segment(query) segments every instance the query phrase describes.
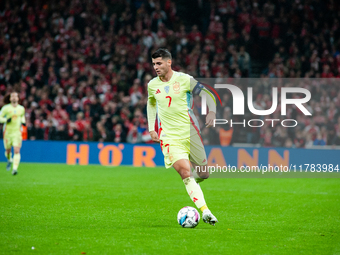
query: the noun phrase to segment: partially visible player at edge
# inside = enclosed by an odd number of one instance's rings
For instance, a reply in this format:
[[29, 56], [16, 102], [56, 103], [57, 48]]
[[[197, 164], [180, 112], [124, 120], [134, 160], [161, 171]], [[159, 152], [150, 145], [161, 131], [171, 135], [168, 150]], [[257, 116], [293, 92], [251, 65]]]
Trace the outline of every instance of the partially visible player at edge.
[[26, 125], [25, 118], [25, 110], [23, 106], [19, 105], [19, 98], [17, 92], [13, 92], [5, 97], [4, 100], [5, 105], [2, 108], [0, 112], [0, 123], [5, 123], [3, 129], [3, 138], [5, 150], [5, 155], [8, 161], [6, 168], [8, 172], [11, 168], [12, 161], [12, 157], [11, 152], [12, 146], [14, 147], [13, 166], [12, 174], [15, 175], [18, 173], [18, 168], [20, 161], [21, 157], [20, 152], [22, 141], [21, 125]]
[[[216, 104], [214, 96], [191, 76], [184, 73], [173, 71], [171, 67], [172, 61], [171, 53], [166, 49], [162, 48], [155, 51], [152, 55], [152, 63], [158, 77], [153, 78], [148, 84], [148, 97], [147, 110], [149, 131], [153, 142], [160, 142], [164, 158], [166, 168], [174, 167], [176, 171], [180, 174], [190, 198], [203, 213], [202, 217], [204, 222], [213, 225], [217, 222], [216, 218], [207, 207], [200, 185], [196, 183], [195, 179], [191, 174], [191, 164], [196, 170], [196, 166], [202, 166], [207, 164], [206, 156], [197, 121], [192, 110], [192, 95], [205, 95], [209, 111], [206, 118], [206, 123], [207, 127], [212, 126], [216, 115]], [[209, 172], [199, 171], [197, 180], [201, 181], [209, 177]], [[154, 131], [156, 115], [158, 113], [158, 122], [159, 130], [158, 134]]]

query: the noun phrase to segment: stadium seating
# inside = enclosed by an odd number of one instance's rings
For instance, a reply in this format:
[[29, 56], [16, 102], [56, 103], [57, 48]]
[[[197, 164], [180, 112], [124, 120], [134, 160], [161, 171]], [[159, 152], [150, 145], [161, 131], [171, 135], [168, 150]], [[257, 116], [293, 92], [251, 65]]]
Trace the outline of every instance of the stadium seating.
[[[197, 78], [222, 77], [303, 78], [325, 78], [340, 77], [340, 42], [339, 5], [334, 1], [280, 1], [276, 4], [268, 0], [256, 2], [242, 1], [170, 1], [115, 0], [109, 1], [61, 1], [20, 1], [0, 3], [0, 99], [13, 90], [19, 91], [20, 99], [26, 109], [28, 140], [58, 140], [149, 143], [146, 119], [147, 83], [155, 74], [150, 63], [150, 53], [160, 47], [167, 47], [173, 55], [173, 68], [190, 74]], [[301, 126], [292, 132], [279, 128], [268, 130], [264, 128], [242, 130], [231, 142], [257, 143], [263, 146], [292, 147], [302, 148], [317, 145], [340, 145], [340, 89], [318, 83], [311, 87], [313, 97], [311, 106], [314, 113], [312, 118], [298, 116]], [[204, 139], [206, 144], [221, 143], [215, 139]], [[266, 98], [266, 93], [259, 92], [258, 97]], [[211, 130], [211, 136], [219, 136], [215, 130]], [[192, 12], [187, 13], [188, 4]]]

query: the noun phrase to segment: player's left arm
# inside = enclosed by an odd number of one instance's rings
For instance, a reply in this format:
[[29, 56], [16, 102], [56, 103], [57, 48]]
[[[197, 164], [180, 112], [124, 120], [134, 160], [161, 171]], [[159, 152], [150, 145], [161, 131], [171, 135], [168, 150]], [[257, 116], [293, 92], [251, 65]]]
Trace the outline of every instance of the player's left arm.
[[25, 112], [25, 108], [23, 108], [23, 112], [21, 116], [21, 124], [24, 126], [26, 126]]
[[215, 96], [203, 85], [193, 78], [190, 78], [190, 89], [193, 95], [198, 95], [201, 97], [205, 96], [207, 105], [209, 109], [209, 111], [206, 117], [206, 126], [209, 127], [213, 126], [214, 119], [216, 119], [216, 103]]

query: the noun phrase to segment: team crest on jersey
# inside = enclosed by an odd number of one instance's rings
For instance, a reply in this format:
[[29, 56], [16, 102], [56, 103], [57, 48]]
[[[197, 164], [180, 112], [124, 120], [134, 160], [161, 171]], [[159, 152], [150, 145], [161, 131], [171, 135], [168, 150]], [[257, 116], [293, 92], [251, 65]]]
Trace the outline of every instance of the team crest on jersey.
[[175, 94], [179, 94], [180, 92], [180, 86], [179, 82], [176, 81], [173, 85], [173, 89]]
[[165, 86], [164, 89], [167, 94], [169, 93], [169, 89], [170, 87], [169, 86]]

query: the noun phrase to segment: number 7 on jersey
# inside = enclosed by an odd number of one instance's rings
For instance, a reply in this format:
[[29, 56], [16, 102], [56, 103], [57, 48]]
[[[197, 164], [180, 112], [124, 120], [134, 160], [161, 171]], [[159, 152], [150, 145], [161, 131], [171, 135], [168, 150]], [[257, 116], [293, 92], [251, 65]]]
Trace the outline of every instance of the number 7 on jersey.
[[166, 96], [166, 98], [169, 98], [169, 103], [168, 107], [170, 107], [172, 98], [170, 96]]

